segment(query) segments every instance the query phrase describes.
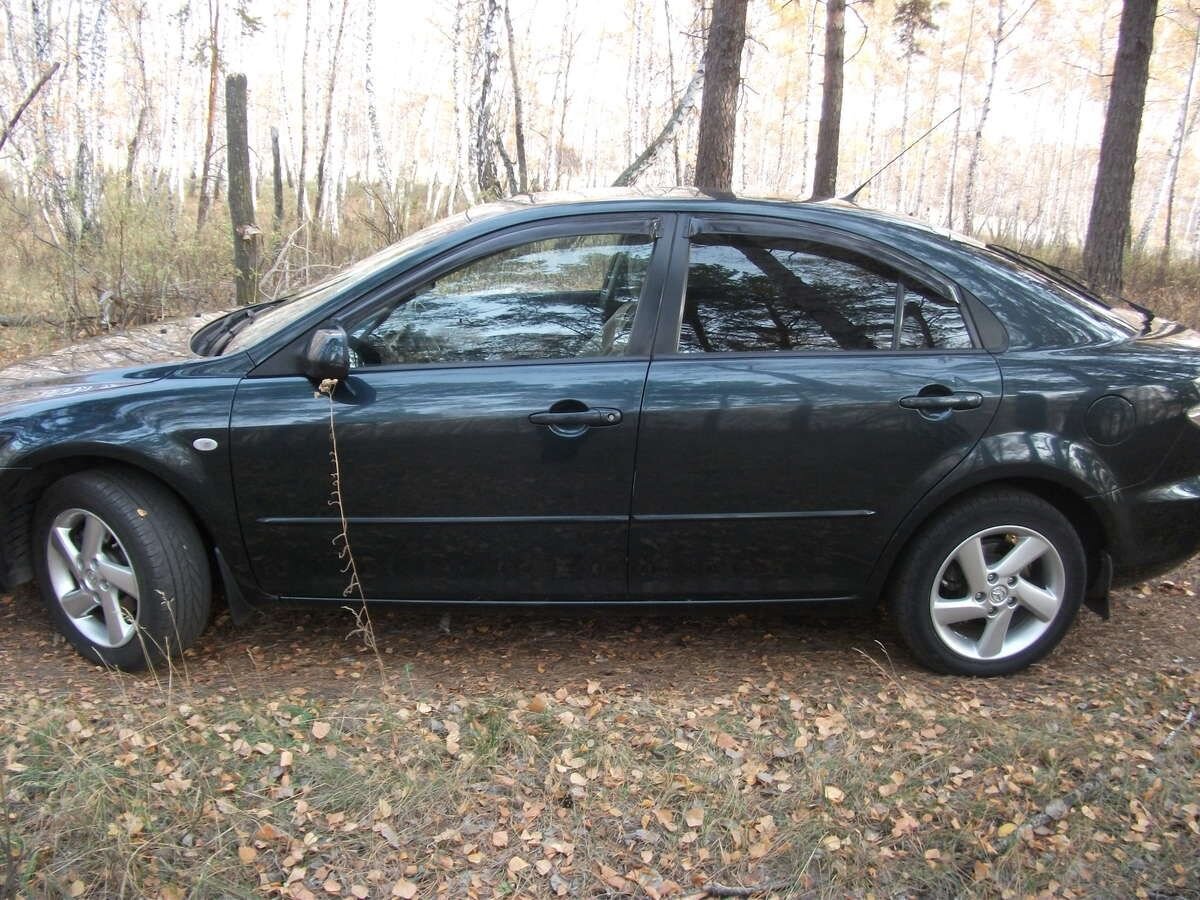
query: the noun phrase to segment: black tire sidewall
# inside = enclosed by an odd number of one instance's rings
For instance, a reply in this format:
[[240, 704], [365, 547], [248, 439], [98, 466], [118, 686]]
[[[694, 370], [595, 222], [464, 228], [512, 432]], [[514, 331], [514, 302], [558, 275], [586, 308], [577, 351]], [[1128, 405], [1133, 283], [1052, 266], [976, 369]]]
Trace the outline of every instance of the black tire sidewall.
[[[904, 639], [918, 659], [929, 668], [950, 674], [992, 676], [1016, 673], [1048, 655], [1070, 628], [1084, 597], [1087, 569], [1084, 549], [1072, 525], [1055, 507], [1035, 496], [1015, 491], [982, 493], [951, 508], [922, 530], [910, 545], [893, 586], [892, 613]], [[1024, 651], [998, 660], [978, 660], [958, 654], [939, 637], [934, 626], [929, 598], [940, 567], [960, 543], [979, 531], [999, 526], [1018, 526], [1036, 531], [1052, 544], [1063, 562], [1066, 580], [1062, 605], [1050, 627]]]
[[[40, 500], [34, 518], [34, 557], [38, 587], [56, 626], [78, 652], [86, 658], [101, 665], [129, 671], [145, 670], [188, 642], [179, 636], [173, 604], [206, 602], [205, 598], [184, 596], [163, 555], [152, 550], [169, 542], [186, 552], [202, 552], [194, 525], [169, 504], [154, 504], [154, 498], [134, 497], [128, 489], [128, 479], [97, 473], [82, 473], [66, 477], [49, 488]], [[112, 648], [94, 645], [77, 627], [58, 602], [50, 581], [47, 563], [48, 530], [58, 513], [75, 507], [98, 515], [117, 537], [129, 559], [138, 581], [139, 595], [137, 611], [138, 634], [122, 647]]]

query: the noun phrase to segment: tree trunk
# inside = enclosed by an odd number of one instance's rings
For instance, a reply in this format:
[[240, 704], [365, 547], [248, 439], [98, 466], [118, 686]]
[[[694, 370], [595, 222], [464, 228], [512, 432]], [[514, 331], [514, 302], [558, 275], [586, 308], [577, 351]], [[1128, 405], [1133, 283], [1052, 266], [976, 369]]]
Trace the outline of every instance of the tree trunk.
[[77, 141], [74, 186], [75, 216], [80, 237], [96, 236], [98, 229], [99, 202], [101, 186], [101, 173], [97, 158], [104, 145], [102, 129], [104, 119], [100, 114], [106, 56], [106, 34], [107, 0], [95, 4], [95, 18], [89, 24], [85, 9], [80, 11], [77, 18], [75, 122]]
[[184, 5], [172, 18], [172, 24], [179, 32], [178, 53], [174, 60], [173, 95], [169, 104], [169, 146], [167, 157], [169, 166], [168, 187], [172, 200], [169, 210], [169, 223], [172, 236], [177, 236], [178, 221], [182, 211], [184, 196], [184, 184], [182, 138], [183, 127], [181, 123], [180, 110], [183, 104], [185, 69], [187, 54], [187, 33], [191, 7]]
[[368, 0], [366, 7], [365, 44], [365, 76], [364, 91], [367, 103], [367, 114], [377, 170], [380, 178], [385, 206], [385, 213], [390, 223], [394, 217], [393, 208], [395, 187], [391, 173], [387, 150], [382, 137], [378, 114], [373, 71], [374, 51], [374, 42], [373, 35], [376, 18], [376, 0]]
[[698, 136], [695, 182], [704, 191], [729, 192], [732, 188], [733, 161], [736, 133], [736, 111], [743, 47], [745, 42], [748, 0], [714, 0], [704, 59], [704, 82]]
[[277, 232], [282, 225], [284, 214], [283, 179], [282, 174], [281, 155], [278, 128], [273, 126], [271, 130], [272, 154], [273, 189], [273, 222], [274, 228]]
[[[566, 81], [564, 73], [570, 69], [572, 51], [571, 42], [572, 16], [575, 6], [569, 5], [565, 13], [562, 26], [558, 59], [551, 97], [550, 110], [563, 109], [565, 116], [566, 102]], [[549, 190], [556, 188], [559, 182], [559, 164], [561, 160], [564, 137], [559, 130], [559, 120], [554, 117], [552, 112], [547, 141], [547, 149], [542, 179], [542, 189]]]
[[976, 0], [971, 0], [966, 39], [959, 71], [956, 108], [952, 142], [952, 147], [947, 194], [947, 203], [946, 228], [954, 228], [954, 208], [962, 113], [965, 89], [967, 63], [970, 57], [975, 20]]
[[1096, 180], [1083, 257], [1084, 275], [1097, 290], [1116, 292], [1121, 291], [1123, 255], [1128, 241], [1135, 164], [1152, 49], [1157, 0], [1125, 0], [1121, 20], [1116, 58], [1107, 109]]
[[0, 150], [9, 138], [26, 109], [50, 79], [60, 68], [61, 63], [56, 61], [42, 74], [37, 82], [30, 88], [22, 102], [18, 106], [6, 125], [3, 132], [0, 136]]
[[306, 0], [305, 13], [304, 36], [300, 77], [301, 81], [300, 136], [300, 155], [296, 181], [297, 199], [297, 220], [302, 225], [310, 220], [306, 188], [308, 140], [308, 117], [309, 113], [308, 92], [308, 79], [312, 8], [312, 0]]
[[1180, 114], [1169, 155], [1169, 162], [1166, 183], [1166, 217], [1163, 243], [1159, 264], [1159, 279], [1164, 279], [1170, 260], [1173, 233], [1174, 211], [1178, 173], [1184, 144], [1196, 122], [1196, 117], [1192, 116], [1189, 123], [1189, 113], [1195, 80], [1197, 63], [1200, 58], [1200, 18], [1193, 23], [1197, 30], [1193, 40], [1192, 53], [1184, 95], [1181, 101]]
[[999, 61], [1000, 48], [1006, 36], [1004, 28], [1006, 22], [1004, 2], [1000, 0], [997, 9], [997, 21], [996, 30], [993, 36], [991, 59], [983, 103], [975, 132], [968, 164], [967, 178], [964, 193], [963, 216], [963, 231], [968, 234], [972, 234], [974, 229], [975, 202], [975, 193], [979, 165], [982, 153], [982, 139], [991, 104]]
[[675, 132], [688, 110], [694, 106], [696, 92], [704, 78], [704, 70], [702, 66], [693, 77], [676, 107], [659, 133], [642, 152], [621, 174], [612, 184], [617, 187], [632, 185], [653, 160], [657, 153]]
[[332, 222], [333, 212], [329, 207], [332, 200], [336, 203], [334, 192], [330, 188], [329, 169], [333, 168], [328, 164], [329, 146], [332, 127], [332, 113], [336, 92], [337, 72], [342, 68], [341, 47], [348, 4], [349, 0], [343, 0], [334, 43], [330, 59], [330, 67], [327, 82], [327, 92], [322, 136], [316, 171], [317, 179], [316, 212], [324, 223]]
[[197, 229], [202, 228], [206, 220], [210, 204], [210, 171], [214, 134], [217, 102], [219, 67], [219, 17], [221, 0], [210, 0], [210, 23], [208, 44], [210, 58], [209, 73], [209, 82], [205, 142], [200, 179], [197, 218]]
[[255, 215], [250, 186], [250, 159], [248, 143], [247, 108], [247, 81], [245, 75], [235, 74], [226, 78], [226, 106], [228, 178], [228, 204], [231, 218], [237, 298], [239, 305], [253, 303], [257, 298], [260, 261], [261, 233], [255, 223]]
[[476, 183], [481, 193], [486, 197], [497, 197], [503, 192], [497, 169], [494, 138], [498, 131], [495, 112], [496, 98], [495, 82], [498, 69], [499, 51], [497, 29], [497, 19], [500, 13], [499, 0], [482, 0], [484, 10], [476, 61], [476, 88], [478, 92], [472, 134], [472, 160]]
[[504, 17], [507, 34], [508, 48], [513, 94], [514, 136], [515, 134], [518, 189], [522, 194], [529, 191], [523, 118], [522, 96], [518, 71], [514, 36], [508, 0], [504, 2]]
[[[467, 81], [463, 72], [463, 61], [466, 38], [466, 0], [457, 0], [452, 38], [453, 63], [451, 76], [454, 101], [455, 135], [455, 177], [457, 188], [461, 190], [468, 207], [477, 203], [469, 161], [469, 114], [467, 98]], [[455, 198], [452, 190], [448, 205], [452, 206]]]
[[843, 83], [844, 27], [845, 0], [826, 0], [826, 17], [824, 73], [821, 116], [818, 133], [812, 199], [823, 199], [835, 196], [839, 149]]
[[802, 105], [804, 115], [802, 125], [800, 171], [800, 184], [808, 184], [808, 172], [807, 167], [809, 163], [811, 139], [811, 108], [813, 77], [815, 67], [817, 31], [816, 3], [808, 16], [808, 32], [805, 61], [805, 81]]

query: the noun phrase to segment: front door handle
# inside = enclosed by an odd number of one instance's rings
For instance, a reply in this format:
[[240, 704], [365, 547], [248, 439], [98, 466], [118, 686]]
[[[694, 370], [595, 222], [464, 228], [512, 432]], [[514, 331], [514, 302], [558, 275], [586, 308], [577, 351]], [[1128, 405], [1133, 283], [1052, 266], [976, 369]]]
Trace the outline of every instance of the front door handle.
[[927, 412], [936, 412], [956, 410], [965, 410], [978, 408], [982, 402], [982, 393], [970, 391], [959, 391], [946, 394], [922, 394], [907, 396], [900, 399], [899, 403], [901, 407]]
[[550, 410], [534, 413], [529, 416], [529, 421], [535, 425], [548, 426], [551, 430], [571, 432], [580, 431], [586, 428], [618, 425], [622, 420], [622, 413], [619, 409], [599, 407], [595, 408], [562, 410]]

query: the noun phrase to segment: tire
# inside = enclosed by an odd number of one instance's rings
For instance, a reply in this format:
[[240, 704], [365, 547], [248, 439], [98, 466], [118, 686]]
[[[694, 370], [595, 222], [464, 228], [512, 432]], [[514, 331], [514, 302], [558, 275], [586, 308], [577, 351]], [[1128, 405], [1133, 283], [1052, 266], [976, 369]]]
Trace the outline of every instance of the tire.
[[1085, 553], [1078, 535], [1060, 511], [1036, 496], [1014, 489], [996, 489], [979, 492], [943, 511], [915, 536], [900, 562], [891, 586], [890, 611], [915, 659], [934, 671], [959, 675], [996, 676], [1014, 673], [1045, 657], [1063, 638], [1082, 603], [1086, 579]]
[[84, 658], [126, 671], [140, 671], [175, 655], [193, 644], [207, 625], [211, 606], [211, 578], [205, 546], [190, 514], [169, 490], [148, 478], [118, 470], [104, 469], [70, 474], [49, 487], [40, 499], [34, 518], [34, 557], [39, 590], [58, 629]]

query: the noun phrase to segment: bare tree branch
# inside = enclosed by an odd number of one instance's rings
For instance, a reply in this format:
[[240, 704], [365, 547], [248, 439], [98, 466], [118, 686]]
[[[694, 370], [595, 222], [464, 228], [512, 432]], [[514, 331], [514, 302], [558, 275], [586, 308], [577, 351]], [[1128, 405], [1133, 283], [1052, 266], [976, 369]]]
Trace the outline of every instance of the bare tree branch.
[[0, 136], [0, 150], [5, 145], [22, 115], [44, 86], [57, 71], [60, 67], [60, 62], [56, 61], [46, 70], [24, 98], [7, 124], [4, 131]]

